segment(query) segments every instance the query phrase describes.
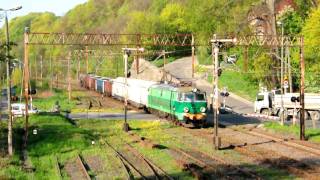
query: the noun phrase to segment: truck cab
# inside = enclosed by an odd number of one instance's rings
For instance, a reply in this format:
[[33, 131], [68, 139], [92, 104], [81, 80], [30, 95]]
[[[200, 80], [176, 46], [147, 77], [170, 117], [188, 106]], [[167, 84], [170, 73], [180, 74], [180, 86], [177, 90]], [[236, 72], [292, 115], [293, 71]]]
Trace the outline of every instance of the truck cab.
[[259, 113], [267, 115], [269, 115], [269, 109], [272, 108], [272, 93], [268, 92], [259, 92], [256, 97], [256, 99], [254, 103], [254, 111], [255, 113]]

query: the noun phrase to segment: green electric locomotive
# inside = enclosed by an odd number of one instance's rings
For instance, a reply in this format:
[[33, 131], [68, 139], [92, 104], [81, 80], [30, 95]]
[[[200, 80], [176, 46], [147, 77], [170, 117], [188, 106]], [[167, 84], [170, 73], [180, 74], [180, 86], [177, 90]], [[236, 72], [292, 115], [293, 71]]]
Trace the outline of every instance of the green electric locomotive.
[[180, 121], [184, 121], [187, 123], [189, 122], [202, 124], [205, 122], [207, 115], [206, 116], [207, 105], [205, 93], [202, 93], [190, 87], [176, 87], [169, 85], [163, 84], [158, 85], [154, 85], [149, 88], [147, 108], [152, 112], [156, 111], [161, 114], [165, 114], [165, 115], [174, 117]]

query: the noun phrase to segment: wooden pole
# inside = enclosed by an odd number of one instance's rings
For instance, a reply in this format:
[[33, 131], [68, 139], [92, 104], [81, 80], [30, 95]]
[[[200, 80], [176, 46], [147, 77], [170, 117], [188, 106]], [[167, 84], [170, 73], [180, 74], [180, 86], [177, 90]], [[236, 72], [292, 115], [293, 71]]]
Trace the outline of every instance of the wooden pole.
[[90, 73], [89, 72], [89, 69], [88, 60], [89, 62], [88, 57], [89, 59], [88, 54], [88, 46], [85, 47], [86, 54], [85, 52], [86, 56], [86, 74]]
[[80, 77], [80, 72], [81, 68], [80, 70], [81, 66], [80, 61], [80, 57], [78, 54], [77, 58], [78, 62], [77, 74], [77, 78], [79, 81]]
[[43, 87], [43, 57], [41, 54], [40, 59], [40, 73], [41, 83], [41, 87]]
[[28, 59], [29, 54], [28, 50], [29, 36], [29, 28], [26, 27], [24, 35], [24, 74], [24, 86], [25, 104], [25, 126], [24, 145], [24, 149], [28, 148], [27, 147], [28, 133], [28, 108], [29, 90], [29, 57]]
[[125, 77], [125, 92], [124, 107], [124, 111], [125, 119], [124, 119], [125, 121], [123, 125], [123, 130], [126, 132], [130, 131], [129, 130], [129, 124], [127, 122], [127, 114], [128, 98], [128, 84], [127, 80], [128, 70], [128, 53], [126, 49], [124, 52], [124, 63], [125, 69], [124, 73]]
[[6, 62], [7, 68], [6, 66], [7, 80], [7, 99], [8, 117], [8, 152], [9, 156], [12, 156], [13, 154], [13, 141], [12, 136], [13, 132], [12, 127], [12, 123], [11, 104], [11, 72], [10, 67], [11, 61], [9, 56], [10, 54], [10, 46], [9, 31], [8, 20], [7, 16], [7, 12], [5, 12], [5, 17], [6, 35]]
[[305, 83], [305, 70], [304, 53], [304, 38], [302, 37], [300, 37], [300, 69], [301, 73], [300, 80], [300, 104], [301, 108], [300, 113], [300, 140], [305, 140], [305, 105], [304, 101]]
[[162, 50], [163, 58], [163, 81], [165, 82], [167, 79], [167, 74], [165, 69], [166, 63], [166, 54], [165, 50]]
[[248, 52], [249, 46], [245, 46], [244, 49], [245, 49], [244, 54], [244, 72], [248, 72]]
[[291, 60], [290, 54], [290, 50], [288, 46], [287, 47], [287, 55], [288, 61], [287, 59], [288, 65], [288, 73], [289, 87], [289, 92], [292, 93], [293, 91], [292, 75]]
[[[37, 60], [37, 56], [35, 56], [34, 63], [34, 69], [35, 75], [36, 79], [35, 77], [37, 83], [38, 79], [38, 67]], [[32, 62], [31, 65], [29, 66], [32, 66]], [[32, 78], [32, 73], [31, 76]]]
[[67, 60], [68, 62], [68, 71], [67, 69], [68, 75], [68, 99], [70, 103], [71, 100], [71, 77], [70, 66], [71, 52], [69, 52]]
[[194, 41], [194, 37], [192, 34], [192, 78], [194, 78], [195, 68], [195, 48]]
[[220, 139], [218, 135], [218, 127], [219, 109], [219, 103], [218, 80], [218, 75], [219, 63], [218, 56], [219, 52], [219, 48], [217, 44], [213, 43], [212, 47], [213, 59], [214, 70], [213, 73], [213, 84], [214, 90], [213, 88], [214, 100], [214, 109], [213, 113], [214, 123], [214, 146], [217, 151], [220, 147]]
[[50, 78], [51, 76], [50, 83], [50, 90], [52, 93], [53, 85], [53, 77], [52, 64], [52, 54], [50, 54]]
[[[136, 72], [138, 76], [139, 72], [139, 68], [140, 64], [139, 63], [140, 57], [140, 53], [141, 52], [137, 51], [136, 64]], [[141, 35], [138, 35], [137, 38], [137, 45], [138, 43], [137, 49], [140, 49], [141, 45]]]

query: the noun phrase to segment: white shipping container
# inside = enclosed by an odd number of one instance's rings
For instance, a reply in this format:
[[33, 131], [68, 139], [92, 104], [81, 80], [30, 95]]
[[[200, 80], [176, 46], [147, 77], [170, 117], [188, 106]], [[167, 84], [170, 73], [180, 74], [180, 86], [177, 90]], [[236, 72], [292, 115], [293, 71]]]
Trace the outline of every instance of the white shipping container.
[[[141, 80], [139, 79], [133, 79], [129, 78], [127, 79], [128, 87], [127, 91], [128, 95], [128, 101], [132, 104], [139, 107], [142, 107], [147, 105], [148, 94], [148, 90], [152, 85], [157, 84], [157, 82]], [[126, 94], [125, 83], [125, 78], [122, 77], [118, 77], [120, 78], [116, 78], [113, 82], [112, 91], [112, 96], [117, 97], [124, 98]]]

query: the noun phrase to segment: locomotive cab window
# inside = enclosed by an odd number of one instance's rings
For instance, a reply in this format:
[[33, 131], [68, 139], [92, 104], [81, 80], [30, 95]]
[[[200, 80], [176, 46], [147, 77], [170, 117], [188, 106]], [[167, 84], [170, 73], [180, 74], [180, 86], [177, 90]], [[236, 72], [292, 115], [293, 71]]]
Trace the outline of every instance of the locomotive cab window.
[[201, 93], [195, 93], [196, 102], [197, 101], [205, 101], [205, 94]]
[[194, 101], [194, 94], [192, 93], [185, 93], [184, 96], [184, 101]]
[[183, 99], [181, 100], [183, 101], [205, 101], [205, 94], [201, 93], [198, 93], [191, 92], [187, 93], [182, 93], [184, 94], [180, 95], [179, 100]]

